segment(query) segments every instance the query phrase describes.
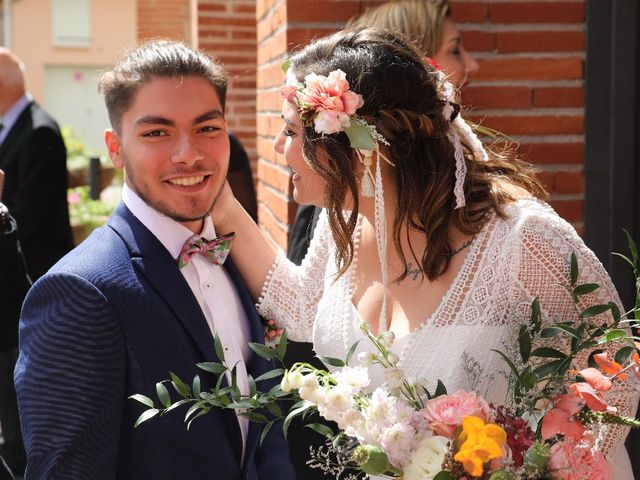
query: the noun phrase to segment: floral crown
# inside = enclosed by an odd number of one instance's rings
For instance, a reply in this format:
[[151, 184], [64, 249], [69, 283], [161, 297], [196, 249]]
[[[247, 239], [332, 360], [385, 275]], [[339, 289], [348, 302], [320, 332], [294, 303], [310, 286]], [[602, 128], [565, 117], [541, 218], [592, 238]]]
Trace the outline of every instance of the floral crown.
[[281, 66], [287, 77], [285, 85], [281, 90], [283, 97], [297, 108], [304, 126], [314, 127], [315, 132], [324, 135], [344, 132], [350, 140], [350, 146], [358, 150], [375, 151], [378, 142], [389, 145], [385, 138], [377, 131], [376, 127], [357, 117], [356, 112], [365, 104], [362, 95], [351, 91], [345, 72], [339, 69], [331, 71], [328, 76], [319, 75], [312, 73], [306, 76], [303, 83], [298, 82], [290, 69], [288, 60]]

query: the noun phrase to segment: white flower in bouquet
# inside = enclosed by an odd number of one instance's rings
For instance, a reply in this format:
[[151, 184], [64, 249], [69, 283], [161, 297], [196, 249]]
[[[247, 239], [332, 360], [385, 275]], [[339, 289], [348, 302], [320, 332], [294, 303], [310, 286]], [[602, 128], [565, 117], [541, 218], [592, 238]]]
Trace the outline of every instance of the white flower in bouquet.
[[383, 373], [387, 387], [391, 390], [395, 390], [401, 387], [404, 381], [404, 374], [400, 369], [396, 368], [386, 368]]
[[346, 389], [351, 389], [352, 393], [355, 393], [359, 391], [370, 384], [370, 380], [367, 368], [361, 366], [355, 367], [350, 367], [346, 366], [333, 374], [333, 376], [338, 385]]
[[387, 331], [380, 333], [378, 336], [379, 340], [388, 348], [390, 348], [393, 344], [395, 340], [395, 334], [391, 331]]
[[303, 385], [303, 376], [301, 372], [297, 370], [292, 370], [286, 372], [281, 381], [281, 390], [287, 393], [294, 389], [300, 389]]
[[358, 363], [363, 367], [368, 367], [372, 364], [376, 357], [375, 356], [372, 352], [360, 352], [357, 356]]
[[331, 421], [339, 422], [347, 411], [354, 408], [353, 401], [353, 393], [350, 387], [339, 384], [333, 388], [329, 389], [324, 398], [324, 403], [318, 405], [318, 412], [325, 418]]
[[396, 467], [403, 468], [411, 459], [411, 452], [415, 447], [418, 439], [416, 434], [416, 430], [409, 424], [404, 422], [400, 422], [395, 424], [381, 434], [380, 439], [380, 445], [387, 454], [390, 463]]
[[404, 480], [431, 480], [442, 470], [442, 466], [445, 456], [449, 450], [449, 441], [446, 437], [440, 436], [431, 436], [423, 439], [414, 451], [410, 461], [403, 469], [403, 476]]

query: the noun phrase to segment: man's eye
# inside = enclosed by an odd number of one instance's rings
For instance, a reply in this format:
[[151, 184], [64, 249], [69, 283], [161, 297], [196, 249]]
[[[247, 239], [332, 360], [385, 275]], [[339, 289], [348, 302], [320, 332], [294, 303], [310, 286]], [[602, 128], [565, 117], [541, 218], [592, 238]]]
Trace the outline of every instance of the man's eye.
[[201, 132], [210, 133], [214, 133], [222, 130], [222, 128], [215, 126], [207, 125], [209, 126], [205, 126], [200, 129]]
[[143, 136], [148, 137], [158, 137], [166, 135], [166, 134], [164, 131], [160, 130], [152, 130], [154, 131], [147, 132], [143, 134]]

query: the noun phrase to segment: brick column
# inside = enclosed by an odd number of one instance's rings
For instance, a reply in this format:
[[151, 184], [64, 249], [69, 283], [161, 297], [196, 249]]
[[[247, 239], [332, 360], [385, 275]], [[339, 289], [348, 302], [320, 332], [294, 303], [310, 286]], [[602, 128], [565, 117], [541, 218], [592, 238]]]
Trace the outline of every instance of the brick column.
[[258, 46], [257, 107], [258, 196], [260, 223], [276, 244], [286, 248], [290, 224], [293, 222], [297, 206], [292, 198], [292, 188], [289, 171], [283, 158], [273, 151], [272, 142], [283, 125], [280, 117], [282, 102], [279, 90], [284, 78], [280, 67], [291, 51], [315, 38], [323, 36], [339, 30], [350, 17], [363, 11], [366, 7], [380, 1], [346, 0], [258, 0], [256, 13]]
[[584, 150], [584, 105], [585, 9], [583, 0], [571, 0], [554, 2], [523, 0], [491, 1], [458, 1], [453, 1], [454, 18], [462, 32], [465, 44], [480, 62], [480, 70], [464, 92], [463, 102], [472, 106], [472, 115], [466, 115], [488, 127], [494, 128], [518, 140], [523, 157], [541, 167], [540, 177], [551, 193], [550, 202], [560, 215], [582, 231], [584, 190], [583, 172]]

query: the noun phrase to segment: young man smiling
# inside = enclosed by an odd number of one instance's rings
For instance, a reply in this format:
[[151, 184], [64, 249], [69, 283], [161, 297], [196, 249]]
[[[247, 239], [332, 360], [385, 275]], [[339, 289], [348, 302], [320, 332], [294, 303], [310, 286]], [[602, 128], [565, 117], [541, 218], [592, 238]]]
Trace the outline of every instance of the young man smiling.
[[139, 47], [100, 80], [112, 127], [104, 134], [108, 152], [115, 166], [125, 170], [123, 201], [106, 226], [97, 230], [39, 281], [27, 297], [21, 320], [21, 351], [15, 376], [27, 454], [27, 479], [53, 478], [148, 479], [218, 478], [223, 479], [293, 479], [281, 429], [274, 428], [259, 447], [260, 427], [227, 410], [215, 410], [193, 423], [187, 432], [181, 413], [164, 415], [133, 429], [142, 406], [126, 398], [136, 393], [153, 396], [155, 385], [172, 371], [182, 378], [193, 378], [198, 362], [217, 361], [212, 336], [222, 339], [227, 364], [237, 365], [237, 385], [248, 393], [248, 375], [257, 376], [271, 368], [265, 361], [251, 354], [246, 343], [263, 339], [263, 327], [250, 298], [233, 265], [213, 242], [214, 253], [203, 251], [203, 245], [216, 237], [209, 214], [225, 182], [229, 158], [229, 142], [224, 114], [226, 78], [222, 67], [203, 54], [181, 43], [157, 41]]

